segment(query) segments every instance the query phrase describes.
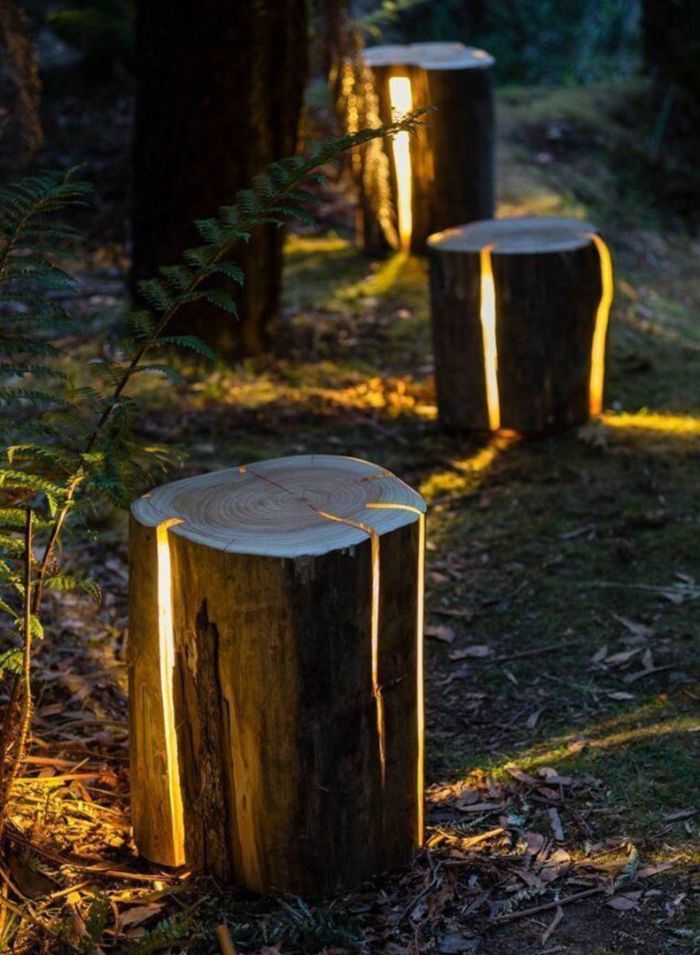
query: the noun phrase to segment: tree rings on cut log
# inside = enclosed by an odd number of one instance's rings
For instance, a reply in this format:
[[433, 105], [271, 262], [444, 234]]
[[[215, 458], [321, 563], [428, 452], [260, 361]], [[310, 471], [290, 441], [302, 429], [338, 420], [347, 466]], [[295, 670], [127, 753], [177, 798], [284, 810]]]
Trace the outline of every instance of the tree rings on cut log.
[[510, 429], [527, 435], [549, 432], [579, 424], [602, 411], [606, 343], [609, 313], [613, 295], [613, 274], [610, 253], [594, 226], [573, 218], [525, 217], [477, 222], [452, 228], [428, 238], [431, 255], [431, 312], [439, 417], [445, 427], [456, 430], [487, 430]]
[[420, 496], [386, 470], [359, 459], [314, 455], [271, 460], [167, 484], [138, 499], [132, 507], [130, 550], [130, 699], [133, 825], [136, 843], [147, 858], [163, 864], [183, 864], [256, 890], [321, 895], [349, 887], [382, 870], [407, 863], [423, 836], [423, 714], [422, 665], [424, 504]]
[[[494, 125], [492, 75], [493, 57], [484, 51], [457, 43], [421, 43], [370, 47], [364, 51], [364, 62], [368, 69], [372, 96], [376, 97], [378, 118], [384, 123], [418, 107], [435, 107], [414, 134], [401, 133], [385, 144], [388, 159], [389, 189], [381, 189], [370, 181], [360, 191], [372, 189], [388, 197], [392, 209], [382, 209], [379, 197], [361, 195], [360, 243], [371, 251], [382, 251], [392, 246], [403, 251], [424, 252], [427, 235], [456, 223], [491, 217], [494, 210]], [[393, 227], [381, 227], [387, 220]]]

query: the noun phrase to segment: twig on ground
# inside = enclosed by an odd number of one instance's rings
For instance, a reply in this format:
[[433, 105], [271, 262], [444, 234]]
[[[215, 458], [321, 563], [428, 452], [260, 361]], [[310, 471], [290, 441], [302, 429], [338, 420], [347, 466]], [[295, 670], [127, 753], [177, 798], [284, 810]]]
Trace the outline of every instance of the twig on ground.
[[492, 922], [496, 924], [501, 924], [534, 915], [544, 911], [550, 911], [564, 905], [578, 901], [606, 891], [605, 886], [600, 886], [594, 888], [581, 891], [565, 898], [553, 901], [529, 908], [495, 917]]

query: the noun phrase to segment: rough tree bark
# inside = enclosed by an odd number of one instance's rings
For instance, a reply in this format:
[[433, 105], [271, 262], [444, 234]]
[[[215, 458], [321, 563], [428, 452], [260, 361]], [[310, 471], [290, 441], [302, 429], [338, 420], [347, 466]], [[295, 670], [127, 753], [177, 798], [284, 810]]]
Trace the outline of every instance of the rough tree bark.
[[318, 895], [337, 892], [387, 868], [405, 864], [422, 840], [423, 761], [422, 752], [422, 585], [425, 505], [417, 494], [385, 470], [353, 458], [298, 455], [168, 484], [141, 498], [133, 505], [130, 548], [130, 695], [133, 822], [136, 842], [147, 859], [166, 864], [184, 864], [254, 889]]
[[[210, 0], [176, 5], [163, 0], [139, 0], [137, 11], [137, 90], [134, 141], [133, 207], [133, 272], [135, 279], [151, 276], [159, 265], [177, 262], [183, 249], [198, 242], [193, 220], [210, 215], [273, 161], [295, 152], [307, 70], [306, 0], [253, 0], [233, 5], [227, 0]], [[234, 289], [240, 308], [239, 321], [198, 303], [184, 316], [183, 327], [209, 341], [225, 359], [260, 353], [269, 347], [280, 293], [283, 233], [275, 226], [260, 228], [248, 245], [242, 244], [239, 257], [247, 275], [243, 290]]]
[[612, 275], [608, 250], [590, 225], [577, 220], [549, 218], [517, 218], [481, 222], [448, 230], [431, 238], [431, 309], [439, 417], [445, 427], [456, 430], [486, 430], [509, 429], [526, 434], [546, 433], [581, 423], [600, 411], [608, 317], [612, 294]]
[[[31, 36], [27, 16], [12, 0], [0, 0], [0, 103], [7, 101], [6, 114], [10, 118], [9, 132], [14, 133], [18, 128], [22, 141], [24, 156], [33, 154], [43, 145], [44, 139], [39, 112], [41, 97], [41, 83], [36, 52]], [[8, 132], [0, 126], [0, 139], [8, 139]]]

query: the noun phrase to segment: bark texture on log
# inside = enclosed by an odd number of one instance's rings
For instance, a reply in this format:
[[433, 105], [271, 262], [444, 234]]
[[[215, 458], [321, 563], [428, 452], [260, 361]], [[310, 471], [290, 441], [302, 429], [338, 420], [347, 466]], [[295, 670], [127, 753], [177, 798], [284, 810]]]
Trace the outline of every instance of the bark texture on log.
[[[302, 456], [270, 461], [165, 485], [137, 501], [132, 508], [130, 669], [132, 793], [135, 840], [146, 858], [170, 865], [175, 859], [226, 881], [238, 881], [254, 889], [321, 895], [344, 889], [379, 871], [407, 863], [422, 839], [422, 557], [424, 538], [423, 499], [387, 471], [360, 460], [330, 456]], [[173, 796], [167, 767], [177, 783], [182, 824], [168, 825]], [[154, 570], [153, 536], [161, 534], [160, 565]], [[170, 630], [158, 603], [169, 597]], [[167, 695], [172, 699], [168, 756]], [[162, 587], [166, 561], [171, 586]]]
[[[607, 249], [593, 226], [576, 219], [526, 218], [480, 221], [430, 237], [431, 263], [431, 312], [439, 417], [444, 426], [453, 430], [511, 429], [524, 434], [544, 433], [580, 424], [599, 411], [597, 393], [601, 397], [608, 314], [612, 293], [612, 274]], [[497, 423], [489, 396], [489, 367], [496, 387]], [[494, 358], [489, 359], [489, 326], [493, 329]]]
[[[457, 223], [487, 218], [494, 213], [494, 116], [492, 74], [493, 58], [483, 51], [465, 47], [459, 43], [425, 43], [376, 47], [365, 49], [365, 60], [370, 68], [382, 122], [390, 122], [393, 114], [389, 88], [390, 80], [395, 77], [409, 77], [411, 88], [412, 108], [431, 106], [436, 109], [410, 139], [412, 226], [408, 246], [412, 252], [425, 253], [427, 236]], [[384, 144], [389, 158], [390, 188], [397, 233], [400, 225], [398, 181], [394, 142]], [[362, 222], [363, 246], [374, 252], [384, 251], [391, 243], [381, 235], [376, 223]], [[377, 205], [361, 195], [360, 203], [365, 219]], [[369, 243], [380, 233], [374, 247]]]

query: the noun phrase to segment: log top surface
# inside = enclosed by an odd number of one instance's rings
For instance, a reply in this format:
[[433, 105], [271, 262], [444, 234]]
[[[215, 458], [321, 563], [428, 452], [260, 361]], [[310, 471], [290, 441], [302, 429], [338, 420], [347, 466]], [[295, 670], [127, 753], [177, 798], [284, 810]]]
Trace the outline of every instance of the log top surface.
[[591, 242], [590, 234], [597, 232], [596, 228], [587, 222], [570, 218], [548, 217], [514, 217], [510, 218], [484, 220], [454, 227], [430, 236], [427, 241], [430, 248], [440, 251], [478, 252], [491, 244], [493, 255], [504, 254], [527, 254], [566, 251], [584, 247]]
[[458, 42], [428, 42], [403, 45], [398, 44], [377, 46], [366, 48], [364, 52], [365, 62], [370, 66], [418, 66], [428, 70], [475, 69], [491, 67], [495, 61], [493, 57], [485, 51], [474, 47], [468, 47]]
[[269, 460], [189, 478], [161, 486], [142, 496], [132, 506], [132, 514], [140, 524], [155, 527], [169, 521], [171, 532], [212, 548], [233, 553], [252, 554], [289, 558], [320, 555], [367, 541], [369, 528], [381, 535], [413, 522], [425, 511], [425, 504], [420, 495], [386, 469], [356, 458], [331, 455], [301, 455]]

